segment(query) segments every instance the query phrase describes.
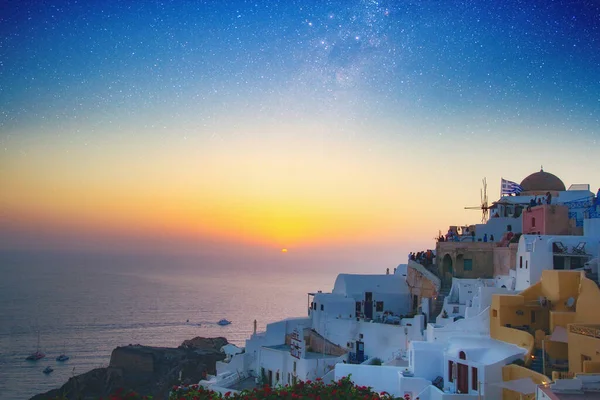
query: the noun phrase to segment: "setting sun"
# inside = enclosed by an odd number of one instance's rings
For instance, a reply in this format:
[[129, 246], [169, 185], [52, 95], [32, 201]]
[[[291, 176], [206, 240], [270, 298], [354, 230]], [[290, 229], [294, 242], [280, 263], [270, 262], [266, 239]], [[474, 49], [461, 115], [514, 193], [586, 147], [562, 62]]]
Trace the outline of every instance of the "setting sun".
[[283, 253], [287, 253], [288, 250], [285, 248], [284, 248], [280, 251]]

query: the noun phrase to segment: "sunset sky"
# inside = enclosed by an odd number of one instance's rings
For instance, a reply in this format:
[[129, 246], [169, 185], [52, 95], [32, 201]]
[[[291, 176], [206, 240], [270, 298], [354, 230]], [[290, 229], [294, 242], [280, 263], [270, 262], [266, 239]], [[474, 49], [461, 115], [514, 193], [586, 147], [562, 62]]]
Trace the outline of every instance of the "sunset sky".
[[462, 208], [480, 204], [481, 178], [487, 177], [490, 201], [498, 197], [501, 177], [519, 182], [541, 168], [558, 176], [567, 184], [590, 183], [594, 193], [600, 185], [600, 10], [597, 2], [479, 1], [416, 2], [360, 0], [320, 1], [88, 1], [9, 2], [0, 11], [0, 250], [221, 254], [273, 253], [280, 257], [317, 254], [331, 260], [353, 258], [383, 266], [404, 262], [407, 252], [434, 246], [433, 237], [451, 224], [478, 223], [481, 213]]

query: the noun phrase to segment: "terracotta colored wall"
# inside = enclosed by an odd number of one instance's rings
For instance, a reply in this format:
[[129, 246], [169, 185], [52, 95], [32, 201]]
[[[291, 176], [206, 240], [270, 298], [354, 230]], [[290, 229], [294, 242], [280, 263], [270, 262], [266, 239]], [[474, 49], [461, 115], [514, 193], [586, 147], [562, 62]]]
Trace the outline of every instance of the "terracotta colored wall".
[[[543, 235], [567, 235], [571, 233], [569, 217], [568, 216], [568, 207], [561, 205], [544, 205], [533, 207], [530, 211], [524, 210], [523, 215], [523, 233], [528, 233], [533, 234], [539, 232]], [[535, 227], [533, 224], [533, 218], [535, 218]]]
[[[545, 219], [544, 206], [535, 206], [530, 211], [524, 210], [523, 213], [523, 233], [528, 234], [540, 232], [541, 234], [545, 234]], [[535, 225], [533, 225], [533, 221], [535, 218]]]
[[560, 205], [553, 205], [549, 206], [545, 206], [545, 220], [544, 225], [546, 234], [551, 235], [566, 235], [570, 234], [570, 223], [568, 213], [568, 207]]

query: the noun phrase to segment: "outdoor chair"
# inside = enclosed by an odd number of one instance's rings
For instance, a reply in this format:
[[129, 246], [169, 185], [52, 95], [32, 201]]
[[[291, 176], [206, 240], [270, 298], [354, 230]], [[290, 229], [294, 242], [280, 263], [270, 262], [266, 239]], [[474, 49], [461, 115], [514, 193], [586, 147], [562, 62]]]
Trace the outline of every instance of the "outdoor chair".
[[567, 247], [564, 246], [562, 242], [555, 242], [554, 241], [553, 246], [558, 253], [567, 253], [568, 251]]
[[573, 248], [573, 253], [576, 254], [586, 254], [585, 251], [585, 246], [586, 242], [580, 242], [577, 246]]

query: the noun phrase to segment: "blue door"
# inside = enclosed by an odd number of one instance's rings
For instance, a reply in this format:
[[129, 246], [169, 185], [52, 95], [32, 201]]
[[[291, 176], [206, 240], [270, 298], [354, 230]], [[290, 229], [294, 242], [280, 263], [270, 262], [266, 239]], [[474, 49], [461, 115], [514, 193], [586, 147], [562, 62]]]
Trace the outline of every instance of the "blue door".
[[364, 354], [364, 342], [358, 341], [356, 343], [356, 355], [357, 361], [358, 363], [362, 363], [365, 359]]

